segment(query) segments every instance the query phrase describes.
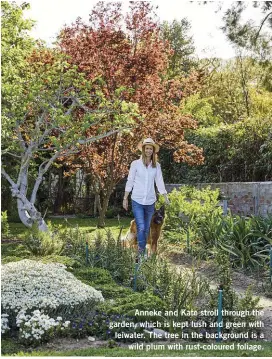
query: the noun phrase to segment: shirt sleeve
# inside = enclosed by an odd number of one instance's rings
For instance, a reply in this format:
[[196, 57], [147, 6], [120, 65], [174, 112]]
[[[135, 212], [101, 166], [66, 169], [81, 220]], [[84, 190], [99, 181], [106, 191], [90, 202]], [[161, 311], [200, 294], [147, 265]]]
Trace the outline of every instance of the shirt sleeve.
[[131, 164], [131, 166], [129, 172], [125, 189], [125, 192], [130, 192], [132, 190], [134, 183], [134, 181], [136, 173], [136, 165], [137, 165], [136, 161], [133, 161]]
[[157, 170], [155, 178], [155, 182], [158, 190], [160, 194], [167, 194], [164, 183], [162, 174], [161, 167], [159, 163], [157, 163]]

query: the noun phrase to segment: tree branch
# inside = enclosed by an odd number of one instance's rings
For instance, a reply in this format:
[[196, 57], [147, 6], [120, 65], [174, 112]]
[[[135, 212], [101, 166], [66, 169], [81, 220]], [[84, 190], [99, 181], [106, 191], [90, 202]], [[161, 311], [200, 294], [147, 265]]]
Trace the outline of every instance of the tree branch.
[[18, 186], [17, 185], [6, 172], [4, 168], [2, 166], [1, 168], [1, 173], [7, 180], [11, 185], [11, 186], [17, 188], [18, 190]]
[[120, 132], [123, 130], [128, 130], [132, 129], [127, 127], [123, 127], [116, 130], [109, 131], [101, 135], [96, 136], [85, 140], [78, 140], [77, 142], [82, 145], [89, 143], [91, 143], [97, 140], [102, 138], [107, 137], [115, 133]]
[[42, 182], [44, 173], [46, 173], [49, 168], [53, 163], [60, 155], [60, 152], [62, 151], [58, 151], [48, 160], [43, 162], [39, 167], [39, 171], [38, 176], [35, 182], [31, 196], [30, 203], [34, 204], [36, 200], [36, 198], [37, 192], [41, 183]]
[[[19, 129], [19, 124], [17, 120], [15, 130], [17, 134], [17, 136], [19, 140], [20, 145], [24, 151], [25, 149], [26, 151], [27, 146], [26, 148], [26, 144]], [[25, 121], [27, 114], [24, 117], [24, 121]]]
[[25, 186], [24, 191], [24, 193], [26, 193], [27, 185], [27, 174], [30, 162], [33, 155], [33, 147], [34, 147], [38, 146], [35, 144], [35, 146], [29, 146], [22, 157], [20, 171], [18, 176], [17, 185], [20, 190], [22, 190], [21, 186], [23, 185]]
[[269, 17], [271, 14], [272, 16], [272, 12], [271, 12], [269, 13], [268, 13], [262, 21], [260, 26], [257, 32], [257, 33], [254, 38], [254, 42], [255, 44], [259, 36], [261, 30], [264, 24]]
[[[38, 176], [35, 182], [33, 190], [31, 196], [30, 203], [34, 204], [36, 200], [36, 195], [43, 178], [43, 176], [48, 170], [55, 160], [61, 155], [66, 157], [66, 156], [78, 153], [79, 149], [77, 149], [75, 144], [74, 143], [74, 147], [69, 150], [66, 149], [72, 146], [70, 145], [58, 151], [48, 160], [43, 162], [39, 167], [39, 171]], [[105, 133], [88, 139], [76, 141], [81, 145], [85, 145], [83, 144], [91, 143], [105, 137], [107, 137], [122, 130], [126, 129], [128, 128], [120, 128], [120, 129], [109, 131]]]
[[16, 158], [21, 159], [21, 156], [14, 154], [6, 150], [3, 150], [2, 152], [2, 156], [3, 155], [7, 154]]

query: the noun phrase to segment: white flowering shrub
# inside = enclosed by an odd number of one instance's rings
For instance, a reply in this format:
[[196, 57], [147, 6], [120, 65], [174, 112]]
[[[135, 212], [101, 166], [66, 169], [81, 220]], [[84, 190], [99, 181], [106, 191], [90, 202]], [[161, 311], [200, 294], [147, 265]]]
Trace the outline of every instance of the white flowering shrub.
[[8, 317], [9, 315], [4, 313], [2, 314], [1, 315], [1, 334], [6, 334], [9, 330], [10, 328], [8, 324], [9, 322]]
[[33, 311], [32, 315], [26, 314], [26, 312], [22, 310], [18, 314], [16, 318], [16, 323], [19, 328], [19, 340], [25, 345], [37, 345], [41, 343], [49, 340], [57, 335], [63, 334], [68, 328], [70, 324], [70, 321], [62, 322], [62, 317], [52, 318], [38, 310]]
[[32, 311], [38, 309], [51, 317], [61, 316], [66, 321], [74, 315], [92, 312], [96, 304], [104, 300], [101, 292], [94, 289], [94, 288], [83, 283], [79, 280], [71, 273], [66, 271], [64, 264], [54, 263], [44, 263], [31, 260], [24, 260], [17, 262], [12, 262], [2, 265], [1, 297], [2, 313], [7, 313], [10, 319], [9, 324], [11, 328], [16, 328], [16, 315], [23, 310], [28, 314]]

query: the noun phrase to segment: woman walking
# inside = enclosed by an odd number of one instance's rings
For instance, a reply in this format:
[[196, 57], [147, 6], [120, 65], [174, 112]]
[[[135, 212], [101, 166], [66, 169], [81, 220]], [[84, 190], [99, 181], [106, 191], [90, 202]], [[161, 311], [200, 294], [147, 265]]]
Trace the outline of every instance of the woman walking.
[[133, 189], [131, 197], [132, 201], [132, 210], [134, 215], [137, 228], [137, 237], [139, 254], [143, 254], [145, 250], [151, 222], [155, 209], [156, 195], [154, 186], [155, 182], [160, 194], [164, 195], [166, 204], [169, 204], [169, 200], [167, 194], [164, 183], [160, 164], [157, 162], [156, 155], [159, 151], [159, 147], [150, 137], [138, 144], [138, 149], [142, 151], [140, 159], [136, 160], [131, 163], [129, 174], [127, 180], [123, 202], [123, 206], [125, 210], [128, 210], [128, 196], [132, 189]]

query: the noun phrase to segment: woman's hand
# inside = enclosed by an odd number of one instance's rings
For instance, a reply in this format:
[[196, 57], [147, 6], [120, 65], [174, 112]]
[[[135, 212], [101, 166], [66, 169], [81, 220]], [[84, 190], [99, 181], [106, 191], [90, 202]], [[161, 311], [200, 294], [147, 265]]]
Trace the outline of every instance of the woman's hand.
[[169, 198], [168, 198], [167, 194], [164, 194], [165, 204], [168, 205], [170, 204]]
[[124, 198], [123, 201], [123, 207], [127, 212], [128, 208], [128, 198]]

